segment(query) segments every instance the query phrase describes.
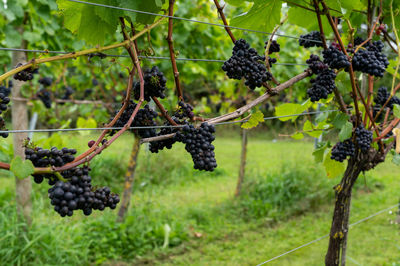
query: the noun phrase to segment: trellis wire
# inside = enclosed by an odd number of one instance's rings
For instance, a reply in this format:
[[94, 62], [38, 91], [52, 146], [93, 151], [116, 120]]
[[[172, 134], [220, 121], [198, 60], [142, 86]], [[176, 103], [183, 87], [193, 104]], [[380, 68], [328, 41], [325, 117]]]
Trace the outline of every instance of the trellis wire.
[[[98, 128], [72, 128], [56, 129], [52, 129], [18, 130], [1, 130], [0, 133], [19, 133], [40, 132], [54, 132], [77, 131], [82, 131], [105, 130], [118, 130], [124, 127], [100, 127]], [[325, 110], [323, 111], [319, 111], [305, 112], [297, 114], [285, 115], [280, 116], [264, 117], [264, 120], [269, 120], [282, 118], [299, 116], [319, 114], [322, 113], [340, 111], [338, 110]], [[176, 125], [178, 126], [170, 125], [163, 125], [161, 126], [143, 126], [129, 127], [129, 129], [150, 129], [171, 128], [180, 128], [186, 125]], [[238, 121], [231, 121], [216, 123], [213, 125], [221, 125], [241, 123], [247, 122], [249, 120], [242, 120]], [[208, 121], [203, 121], [206, 122]]]
[[[304, 247], [308, 246], [325, 238], [329, 237], [329, 233], [325, 235], [320, 237], [314, 240], [304, 244], [300, 246], [288, 251], [270, 259], [259, 264], [256, 266], [260, 266], [277, 259], [291, 253], [300, 249]], [[352, 227], [370, 219], [384, 212], [392, 209], [396, 207], [399, 207], [399, 204], [395, 204], [397, 205], [394, 205], [379, 211], [371, 215], [357, 221], [349, 225], [349, 227]]]
[[[228, 26], [221, 24], [195, 20], [194, 19], [190, 19], [179, 17], [160, 14], [149, 12], [131, 9], [127, 8], [119, 7], [114, 6], [88, 2], [77, 0], [69, 0], [67, 1], [74, 2], [84, 4], [97, 6], [126, 11], [156, 16], [171, 18], [178, 20], [188, 21], [191, 22], [209, 25], [226, 28], [236, 29], [239, 30], [252, 32], [264, 34], [268, 35], [272, 35], [272, 33], [256, 30], [249, 29], [238, 27], [232, 26]], [[304, 38], [293, 36], [275, 33], [274, 35], [282, 37], [297, 39], [299, 40]], [[307, 40], [309, 41], [318, 43], [322, 43], [322, 41], [314, 40]]]
[[[0, 50], [11, 51], [32, 52], [45, 53], [64, 54], [68, 54], [73, 52], [54, 51], [44, 50], [24, 49], [18, 48], [14, 48], [0, 47]], [[218, 62], [222, 63], [226, 61], [227, 60], [217, 59], [211, 59], [191, 58], [176, 58], [177, 61], [190, 61], [211, 62]], [[170, 60], [170, 57], [156, 56], [138, 56], [139, 58], [148, 59], [153, 59]], [[275, 63], [273, 64], [278, 65], [297, 66], [295, 65], [304, 66], [308, 66], [307, 64], [293, 63]], [[130, 56], [128, 55], [123, 55], [103, 54], [109, 57], [122, 57], [126, 58]]]

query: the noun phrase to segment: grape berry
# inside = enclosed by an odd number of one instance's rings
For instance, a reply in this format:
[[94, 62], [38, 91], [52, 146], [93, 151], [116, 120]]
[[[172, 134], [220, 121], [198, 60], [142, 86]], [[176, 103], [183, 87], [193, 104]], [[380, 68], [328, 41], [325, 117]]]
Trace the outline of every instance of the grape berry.
[[354, 156], [355, 152], [355, 148], [354, 143], [350, 140], [352, 139], [348, 139], [342, 142], [338, 142], [332, 149], [331, 155], [331, 159], [341, 162], [343, 162], [348, 156], [350, 157]]
[[314, 47], [323, 47], [322, 39], [319, 31], [313, 31], [311, 32], [300, 36], [299, 43], [300, 46], [304, 46], [305, 48]]
[[[259, 56], [257, 52], [254, 48], [250, 48], [250, 46], [244, 39], [236, 40], [233, 48], [232, 55], [228, 60], [224, 62], [222, 68], [226, 73], [229, 78], [234, 79], [240, 80], [245, 77], [245, 85], [253, 90], [257, 87], [261, 87], [263, 82], [268, 81], [272, 79], [272, 75], [268, 72], [266, 66], [262, 63], [265, 61], [265, 57]], [[270, 65], [273, 62], [269, 60]]]
[[182, 130], [177, 132], [175, 136], [176, 140], [184, 143], [186, 151], [187, 151], [191, 154], [194, 165], [194, 169], [204, 170], [209, 171], [213, 171], [217, 166], [215, 158], [214, 147], [211, 143], [213, 142], [215, 138], [213, 134], [215, 130], [214, 126], [209, 124], [205, 122], [201, 124], [200, 128], [196, 128], [192, 125], [185, 125]]
[[[144, 98], [146, 101], [150, 101], [152, 96], [153, 97], [165, 98], [165, 96], [164, 92], [166, 88], [166, 81], [167, 81], [163, 73], [159, 70], [157, 66], [154, 66], [150, 69], [145, 70], [143, 74], [144, 84]], [[136, 82], [133, 88], [135, 100], [139, 100], [140, 96], [140, 82]]]
[[307, 90], [307, 94], [309, 98], [310, 98], [312, 102], [318, 101], [321, 99], [327, 99], [328, 95], [334, 91], [335, 87], [335, 81], [336, 75], [333, 70], [326, 68], [325, 68], [317, 75], [316, 79], [312, 79], [309, 81], [313, 84], [311, 88]]

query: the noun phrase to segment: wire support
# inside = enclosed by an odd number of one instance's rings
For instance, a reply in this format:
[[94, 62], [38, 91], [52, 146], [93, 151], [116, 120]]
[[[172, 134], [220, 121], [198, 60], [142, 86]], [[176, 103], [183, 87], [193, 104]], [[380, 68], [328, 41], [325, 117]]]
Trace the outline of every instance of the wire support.
[[[99, 127], [97, 128], [70, 128], [50, 129], [18, 130], [0, 130], [0, 134], [3, 133], [19, 133], [40, 132], [62, 132], [81, 131], [85, 131], [108, 130], [119, 130], [124, 127]], [[328, 112], [334, 112], [340, 110], [322, 110], [324, 111], [319, 111], [305, 112], [297, 114], [286, 115], [280, 116], [264, 117], [264, 121], [269, 120], [282, 118], [300, 116], [309, 115], [313, 115]], [[170, 125], [163, 125], [161, 126], [142, 126], [130, 127], [129, 129], [135, 130], [142, 129], [151, 129], [172, 128], [181, 128], [186, 125], [176, 125], [178, 126]], [[249, 120], [241, 120], [239, 121], [233, 121], [221, 122], [213, 125], [218, 125], [237, 124], [246, 122]]]
[[[25, 49], [0, 47], [0, 50], [7, 51], [14, 51], [31, 52], [55, 54], [63, 54], [74, 53], [72, 52], [55, 51], [45, 50]], [[177, 61], [189, 61], [210, 62], [217, 62], [222, 63], [226, 61], [227, 60], [217, 59], [211, 59], [191, 58], [176, 58]], [[170, 60], [170, 57], [156, 56], [138, 56], [139, 58], [151, 60], [157, 59], [164, 60]], [[293, 63], [274, 63], [274, 65], [299, 66], [308, 66], [307, 64]], [[120, 57], [127, 58], [130, 56], [128, 55], [124, 55], [104, 54], [105, 56], [110, 57]]]
[[[302, 245], [286, 252], [279, 255], [261, 263], [256, 266], [260, 266], [275, 260], [289, 254], [302, 248], [310, 245], [328, 237], [329, 237], [329, 233], [325, 235], [320, 237], [316, 239]], [[371, 215], [357, 221], [349, 225], [349, 227], [351, 227], [355, 226], [372, 218], [376, 216], [392, 209], [399, 206], [399, 204], [395, 204], [397, 205], [394, 205], [379, 211]]]
[[[126, 11], [131, 12], [144, 14], [163, 17], [186, 21], [203, 24], [220, 27], [224, 28], [228, 27], [229, 28], [234, 29], [251, 32], [264, 34], [269, 35], [273, 34], [272, 33], [244, 28], [226, 25], [216, 23], [212, 23], [208, 22], [185, 18], [179, 17], [160, 14], [149, 12], [137, 10], [126, 8], [108, 5], [77, 0], [69, 0], [67, 1], [78, 3], [96, 6], [114, 9]], [[301, 39], [306, 39], [300, 37], [281, 34], [279, 34], [275, 33], [274, 35], [282, 37], [296, 39], [300, 40]], [[307, 40], [311, 42], [322, 43], [322, 41], [312, 40]]]

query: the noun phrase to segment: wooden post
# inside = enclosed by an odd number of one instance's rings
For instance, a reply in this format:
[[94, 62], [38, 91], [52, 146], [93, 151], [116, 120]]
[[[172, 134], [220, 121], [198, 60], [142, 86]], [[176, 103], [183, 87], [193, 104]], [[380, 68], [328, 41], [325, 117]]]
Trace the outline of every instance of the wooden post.
[[[31, 225], [31, 212], [32, 210], [31, 193], [32, 186], [30, 177], [23, 179], [16, 178], [16, 200], [18, 213], [23, 215], [28, 225]], [[26, 130], [28, 127], [28, 115], [26, 102], [22, 101], [13, 101], [11, 106], [12, 128], [14, 130]], [[25, 159], [23, 144], [24, 141], [27, 137], [27, 133], [12, 133], [13, 140], [14, 156], [19, 156]], [[13, 80], [13, 86], [11, 94], [13, 98], [18, 98], [22, 97], [20, 91], [24, 82], [15, 80]], [[12, 63], [14, 66], [21, 62], [26, 62], [26, 56], [24, 52], [14, 51], [12, 55]], [[26, 41], [22, 41], [20, 48], [26, 49]], [[22, 36], [23, 30], [23, 26], [16, 29]]]
[[137, 164], [137, 160], [140, 148], [140, 141], [139, 137], [135, 135], [135, 137], [132, 150], [129, 161], [127, 170], [125, 175], [124, 190], [121, 203], [121, 206], [118, 213], [118, 221], [120, 222], [124, 221], [125, 216], [126, 212], [127, 211], [129, 206], [132, 193], [132, 186], [134, 179], [135, 175], [135, 171]]
[[246, 161], [247, 147], [247, 141], [248, 143], [247, 134], [247, 130], [245, 129], [241, 129], [242, 145], [241, 154], [241, 158], [239, 172], [238, 180], [236, 189], [235, 194], [236, 197], [240, 195], [244, 178]]

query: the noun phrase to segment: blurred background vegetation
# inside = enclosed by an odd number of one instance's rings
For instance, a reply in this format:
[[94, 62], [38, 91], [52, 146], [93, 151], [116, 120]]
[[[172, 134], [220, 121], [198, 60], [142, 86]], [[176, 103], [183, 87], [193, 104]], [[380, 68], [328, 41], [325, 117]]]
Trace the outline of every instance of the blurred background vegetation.
[[[331, 208], [334, 198], [332, 188], [338, 180], [327, 179], [322, 166], [314, 163], [312, 156], [313, 140], [309, 137], [297, 143], [281, 135], [292, 134], [303, 119], [298, 119], [298, 124], [284, 124], [278, 120], [271, 120], [250, 131], [247, 164], [243, 193], [240, 197], [234, 198], [240, 154], [240, 126], [218, 126], [215, 144], [218, 167], [213, 173], [194, 171], [190, 157], [179, 144], [158, 154], [149, 154], [146, 144], [141, 147], [131, 207], [124, 222], [116, 222], [116, 212], [109, 210], [86, 217], [79, 213], [70, 218], [61, 218], [53, 211], [47, 198], [47, 185], [33, 185], [33, 222], [29, 231], [17, 216], [15, 204], [15, 180], [8, 172], [2, 171], [0, 179], [0, 265], [91, 265], [95, 264], [116, 265], [166, 264], [177, 265], [253, 265], [326, 234], [331, 220]], [[122, 57], [90, 58], [83, 57], [73, 60], [42, 65], [36, 78], [24, 86], [23, 96], [29, 99], [28, 105], [30, 116], [36, 111], [39, 115], [37, 128], [56, 128], [86, 126], [77, 122], [79, 118], [94, 127], [107, 123], [111, 113], [119, 106], [127, 81], [127, 73], [124, 67], [130, 66], [130, 59]], [[28, 49], [59, 51], [75, 51], [89, 47], [64, 28], [55, 0], [8, 1], [0, 5], [0, 46], [5, 47], [18, 47], [22, 39], [26, 40]], [[228, 80], [221, 69], [222, 62], [179, 61], [178, 66], [186, 100], [194, 106], [196, 114], [208, 117], [231, 111], [263, 93], [260, 88], [250, 92], [241, 81]], [[348, 240], [352, 243], [348, 251], [349, 263], [373, 265], [400, 265], [399, 227], [395, 209], [352, 229]], [[223, 28], [206, 25], [174, 21], [174, 43], [178, 58], [226, 60], [231, 55], [232, 43]], [[399, 169], [392, 166], [390, 160], [358, 180], [356, 196], [353, 202], [351, 223], [398, 202], [400, 187], [398, 180]], [[121, 192], [134, 135], [127, 133], [91, 163], [93, 183], [110, 186], [114, 192]], [[37, 93], [43, 87], [38, 82], [39, 77], [52, 77], [55, 82], [51, 89], [53, 99], [62, 98], [68, 86], [75, 90], [72, 99], [83, 100], [99, 100], [109, 104], [54, 104], [49, 112], [37, 98]], [[41, 134], [33, 135], [33, 140], [44, 147], [65, 146], [84, 151], [88, 139], [95, 139], [97, 135], [84, 133]], [[182, 0], [177, 3], [175, 16], [220, 23], [216, 10], [210, 1], [200, 0], [196, 1]], [[321, 265], [327, 243], [326, 239], [278, 260], [277, 265]], [[138, 40], [143, 55], [169, 56], [165, 40], [167, 25], [163, 25], [148, 36]], [[303, 64], [313, 50], [300, 49], [296, 39], [277, 38], [282, 48], [277, 58], [279, 63]], [[258, 107], [267, 116], [273, 116], [276, 104], [284, 102], [301, 102], [306, 94], [308, 81], [302, 81], [282, 95]], [[305, 70], [305, 66], [275, 64], [272, 71], [281, 82]], [[174, 87], [170, 61], [159, 59], [142, 59], [144, 68], [156, 65], [168, 76], [167, 88]], [[261, 54], [268, 36], [258, 33], [248, 33], [234, 30], [235, 34], [244, 38]], [[308, 30], [286, 23], [279, 32], [298, 37]], [[2, 161], [9, 161], [12, 155], [12, 144], [9, 139], [0, 146]], [[11, 52], [0, 51], [1, 72], [11, 69]], [[229, 19], [247, 10], [250, 3], [246, 2], [238, 9], [227, 5], [225, 12]], [[170, 110], [177, 104], [173, 89], [169, 90], [169, 96], [160, 101]], [[339, 89], [345, 91], [349, 80], [339, 78]], [[21, 37], [14, 29], [24, 22], [25, 32]], [[123, 39], [118, 31], [106, 43]], [[127, 54], [120, 49], [106, 53], [116, 55]], [[27, 53], [29, 59], [40, 57], [41, 53]], [[358, 35], [366, 36], [361, 28]], [[382, 85], [389, 80], [381, 79]], [[323, 136], [329, 140], [333, 136]]]

